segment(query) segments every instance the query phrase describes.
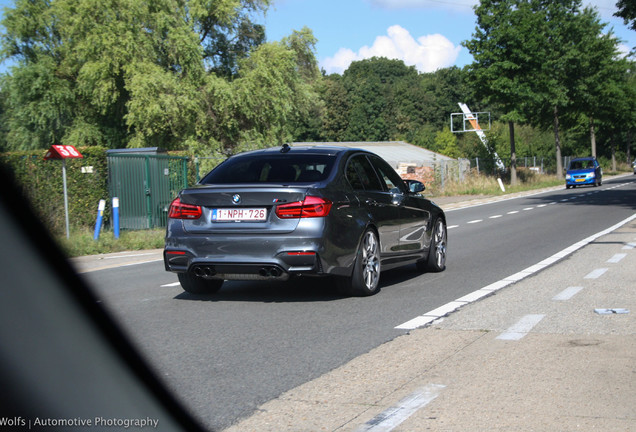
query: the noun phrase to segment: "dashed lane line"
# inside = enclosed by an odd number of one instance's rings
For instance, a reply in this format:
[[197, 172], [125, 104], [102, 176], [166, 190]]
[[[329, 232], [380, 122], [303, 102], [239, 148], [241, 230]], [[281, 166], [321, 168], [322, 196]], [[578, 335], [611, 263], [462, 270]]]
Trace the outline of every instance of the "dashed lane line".
[[503, 340], [508, 340], [515, 341], [519, 340], [529, 333], [545, 316], [544, 314], [530, 314], [523, 317], [516, 323], [505, 331], [505, 332], [496, 337], [496, 339]]
[[[562, 250], [538, 263], [523, 270], [463, 296], [455, 300], [394, 327], [395, 329], [404, 330], [411, 330], [428, 325], [468, 304], [472, 303], [482, 298], [493, 294], [497, 291], [536, 273], [568, 256], [592, 242], [601, 237], [612, 232], [635, 219], [636, 219], [636, 214], [633, 215], [604, 230], [590, 236]], [[585, 277], [588, 279], [592, 276], [600, 277], [608, 268], [596, 269]]]
[[569, 300], [584, 288], [579, 286], [575, 286], [573, 287], [569, 287], [564, 290], [552, 298], [552, 300], [559, 301], [565, 301]]
[[602, 276], [606, 271], [607, 273], [608, 268], [599, 268], [594, 270], [585, 276], [584, 279], [597, 279]]
[[393, 430], [416, 412], [437, 398], [441, 392], [446, 386], [438, 384], [430, 384], [413, 393], [399, 402], [398, 404], [386, 410], [366, 423], [356, 430], [356, 432], [389, 432]]

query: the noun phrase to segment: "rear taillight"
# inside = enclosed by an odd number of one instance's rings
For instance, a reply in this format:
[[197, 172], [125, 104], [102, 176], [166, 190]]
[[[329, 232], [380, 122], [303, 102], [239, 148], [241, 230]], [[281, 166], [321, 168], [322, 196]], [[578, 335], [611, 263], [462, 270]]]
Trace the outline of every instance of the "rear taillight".
[[182, 203], [178, 197], [170, 204], [169, 215], [168, 213], [169, 218], [178, 219], [196, 219], [200, 218], [202, 214], [202, 210], [200, 206]]
[[277, 206], [275, 212], [278, 217], [282, 219], [295, 218], [320, 217], [324, 217], [328, 215], [332, 206], [332, 202], [323, 198], [311, 196], [307, 196], [305, 200]]

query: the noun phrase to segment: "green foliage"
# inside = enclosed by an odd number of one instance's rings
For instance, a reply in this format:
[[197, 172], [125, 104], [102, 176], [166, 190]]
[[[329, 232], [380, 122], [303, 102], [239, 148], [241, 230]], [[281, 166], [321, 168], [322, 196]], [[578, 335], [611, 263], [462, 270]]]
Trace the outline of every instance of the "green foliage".
[[440, 153], [455, 159], [459, 158], [461, 155], [457, 143], [457, 139], [455, 135], [451, 132], [449, 127], [445, 127], [442, 131], [437, 131], [435, 138], [435, 144]]
[[[17, 184], [21, 185], [23, 194], [30, 202], [33, 208], [50, 232], [57, 234], [65, 233], [65, 226], [62, 164], [62, 160], [54, 160], [44, 161], [44, 151], [25, 151], [0, 154], [0, 162], [4, 165], [13, 173]], [[87, 147], [78, 149], [84, 157], [80, 159], [66, 159], [67, 184], [69, 203], [69, 221], [74, 226], [94, 226], [99, 200], [104, 199], [108, 200], [107, 180], [108, 176], [105, 149], [100, 147]], [[82, 167], [92, 167], [92, 172], [82, 172]]]
[[177, 148], [194, 141], [212, 143], [222, 140], [209, 138], [209, 129], [200, 123], [202, 101], [209, 96], [200, 91], [206, 88], [206, 77], [219, 75], [228, 78], [237, 75], [240, 61], [264, 41], [264, 29], [251, 21], [252, 14], [266, 11], [270, 0], [220, 0], [212, 2], [201, 0], [159, 0], [148, 2], [141, 0], [17, 0], [14, 8], [8, 8], [3, 23], [7, 30], [2, 39], [2, 57], [18, 61], [11, 73], [2, 77], [3, 100], [0, 113], [4, 131], [1, 143], [6, 150], [45, 148], [54, 143], [71, 144], [76, 146], [99, 145], [111, 148], [154, 146]]
[[[320, 76], [315, 53], [316, 37], [306, 27], [277, 42], [265, 43], [265, 29], [255, 22], [259, 14], [265, 13], [272, 0], [18, 0], [7, 10], [3, 23], [7, 30], [1, 40], [2, 57], [16, 61], [10, 73], [0, 77], [0, 151], [45, 149], [52, 144], [71, 144], [79, 148], [162, 147], [169, 150], [185, 150], [189, 155], [222, 159], [239, 151], [276, 145], [290, 141], [368, 141], [401, 140], [452, 156], [488, 158], [488, 152], [473, 134], [448, 134], [449, 114], [458, 111], [457, 102], [465, 102], [475, 111], [492, 111], [493, 122], [516, 122], [516, 155], [549, 156], [547, 132], [558, 120], [559, 145], [566, 154], [588, 154], [590, 130], [595, 130], [599, 156], [610, 157], [617, 147], [628, 155], [636, 123], [636, 89], [633, 63], [616, 59], [616, 40], [592, 9], [582, 9], [580, 0], [549, 2], [541, 0], [481, 0], [475, 11], [478, 25], [472, 39], [464, 43], [476, 61], [465, 69], [453, 67], [422, 74], [398, 60], [375, 58], [354, 62], [343, 75]], [[490, 133], [491, 145], [504, 158], [511, 154], [509, 129], [503, 127]]]
[[[478, 95], [501, 110], [500, 120], [518, 123], [531, 123], [542, 129], [553, 128], [556, 153], [557, 173], [561, 173], [562, 128], [571, 129], [581, 121], [581, 116], [587, 116], [591, 127], [595, 118], [608, 118], [624, 111], [628, 98], [622, 97], [616, 89], [624, 79], [620, 75], [622, 61], [616, 59], [618, 42], [611, 33], [603, 34], [604, 25], [600, 22], [597, 12], [589, 8], [581, 10], [581, 0], [550, 2], [538, 0], [482, 0], [476, 10], [478, 26], [471, 40], [464, 43], [476, 60], [469, 68]], [[511, 152], [514, 139], [510, 136]]]
[[625, 25], [629, 24], [631, 29], [636, 31], [636, 5], [633, 1], [629, 0], [618, 0], [616, 6], [618, 10], [615, 14], [615, 16], [623, 18]]

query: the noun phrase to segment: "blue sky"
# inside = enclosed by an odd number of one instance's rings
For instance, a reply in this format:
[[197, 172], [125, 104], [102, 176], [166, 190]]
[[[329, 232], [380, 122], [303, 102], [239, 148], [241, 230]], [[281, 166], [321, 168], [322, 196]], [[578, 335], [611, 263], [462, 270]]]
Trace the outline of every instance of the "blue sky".
[[[454, 66], [461, 67], [472, 62], [472, 57], [460, 43], [471, 38], [476, 24], [473, 6], [477, 4], [478, 0], [275, 0], [264, 19], [268, 40], [278, 40], [305, 26], [311, 28], [317, 40], [317, 56], [321, 67], [328, 73], [342, 73], [352, 61], [377, 56], [401, 59], [409, 66], [414, 66], [421, 72], [431, 72], [439, 68]], [[624, 51], [628, 52], [630, 47], [636, 47], [636, 32], [630, 30], [624, 25], [622, 20], [612, 16], [616, 11], [616, 0], [584, 0], [582, 4], [594, 6], [598, 9], [601, 19], [612, 27], [616, 36], [625, 41]]]
[[[273, 0], [272, 5], [265, 16], [259, 20], [266, 28], [268, 41], [277, 41], [306, 26], [310, 28], [318, 40], [316, 52], [321, 68], [328, 73], [342, 73], [352, 61], [377, 56], [400, 59], [410, 66], [414, 66], [421, 72], [431, 72], [439, 68], [454, 66], [461, 67], [473, 61], [465, 48], [461, 47], [461, 42], [470, 39], [475, 27], [473, 7], [478, 0]], [[607, 22], [618, 38], [625, 41], [624, 52], [629, 51], [629, 47], [636, 47], [636, 32], [629, 30], [620, 19], [614, 17], [616, 0], [584, 0], [584, 4], [597, 7], [603, 22]], [[13, 0], [0, 0], [0, 13], [3, 6], [13, 6]], [[0, 72], [6, 70], [6, 64], [0, 67]]]

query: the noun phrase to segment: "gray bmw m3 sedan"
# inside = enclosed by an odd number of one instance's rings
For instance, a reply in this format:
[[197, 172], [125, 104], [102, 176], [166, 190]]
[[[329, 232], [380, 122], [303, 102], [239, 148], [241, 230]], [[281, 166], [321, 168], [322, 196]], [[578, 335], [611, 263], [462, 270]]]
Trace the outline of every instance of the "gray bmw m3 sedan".
[[182, 190], [170, 206], [165, 242], [164, 259], [166, 271], [176, 272], [184, 291], [197, 294], [211, 294], [219, 290], [225, 280], [285, 280], [297, 276], [332, 277], [347, 295], [368, 296], [379, 292], [380, 271], [414, 263], [420, 271], [438, 272], [445, 270], [447, 238], [446, 219], [443, 210], [421, 195], [425, 185], [415, 181], [404, 182], [388, 163], [375, 154], [364, 150], [339, 147], [299, 147], [285, 146], [242, 153], [227, 159], [204, 177], [196, 186]]

